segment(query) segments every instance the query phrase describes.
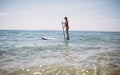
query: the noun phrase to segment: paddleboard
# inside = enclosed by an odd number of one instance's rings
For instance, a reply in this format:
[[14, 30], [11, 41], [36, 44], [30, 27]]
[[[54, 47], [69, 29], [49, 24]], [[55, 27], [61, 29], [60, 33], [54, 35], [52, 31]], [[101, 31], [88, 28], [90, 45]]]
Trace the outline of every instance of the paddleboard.
[[46, 37], [41, 37], [41, 39], [46, 40], [54, 40], [56, 38]]

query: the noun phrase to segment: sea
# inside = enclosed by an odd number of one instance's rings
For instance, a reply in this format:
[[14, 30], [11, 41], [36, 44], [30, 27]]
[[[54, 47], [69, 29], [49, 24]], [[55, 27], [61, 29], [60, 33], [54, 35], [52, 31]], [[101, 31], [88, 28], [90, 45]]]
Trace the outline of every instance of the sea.
[[[0, 30], [0, 75], [120, 75], [120, 32], [116, 32], [92, 31], [69, 31], [70, 41], [63, 37], [65, 32], [61, 31], [43, 30], [42, 30]], [[42, 39], [42, 37], [45, 37], [49, 39]]]

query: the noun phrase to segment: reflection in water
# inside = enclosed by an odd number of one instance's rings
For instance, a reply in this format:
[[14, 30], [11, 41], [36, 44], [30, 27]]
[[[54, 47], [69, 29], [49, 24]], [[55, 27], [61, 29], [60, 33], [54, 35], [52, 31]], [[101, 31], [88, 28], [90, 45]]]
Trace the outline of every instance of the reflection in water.
[[69, 40], [66, 40], [64, 44], [64, 53], [65, 61], [69, 61], [68, 62], [72, 61], [72, 55], [71, 57], [70, 53], [69, 49], [70, 51], [69, 47], [70, 49], [69, 44]]
[[109, 75], [108, 72], [108, 66], [107, 61], [103, 60], [98, 60], [97, 65], [97, 71], [98, 75]]

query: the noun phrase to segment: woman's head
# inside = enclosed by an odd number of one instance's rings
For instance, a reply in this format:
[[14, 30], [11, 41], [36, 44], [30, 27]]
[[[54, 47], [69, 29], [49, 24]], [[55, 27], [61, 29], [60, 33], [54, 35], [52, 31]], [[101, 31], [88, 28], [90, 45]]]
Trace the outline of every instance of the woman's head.
[[67, 20], [67, 17], [64, 17], [65, 20]]

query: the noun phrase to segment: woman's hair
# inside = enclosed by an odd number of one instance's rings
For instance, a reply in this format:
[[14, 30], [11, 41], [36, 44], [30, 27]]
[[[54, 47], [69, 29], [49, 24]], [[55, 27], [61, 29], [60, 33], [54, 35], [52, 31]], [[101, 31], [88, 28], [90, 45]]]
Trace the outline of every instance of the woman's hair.
[[67, 20], [67, 17], [64, 17], [65, 20]]

